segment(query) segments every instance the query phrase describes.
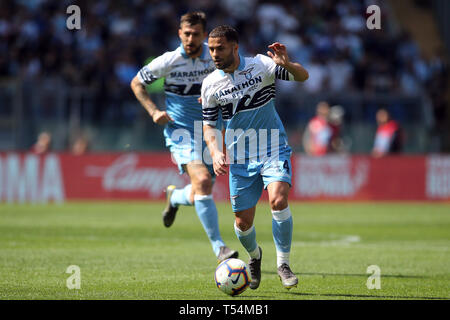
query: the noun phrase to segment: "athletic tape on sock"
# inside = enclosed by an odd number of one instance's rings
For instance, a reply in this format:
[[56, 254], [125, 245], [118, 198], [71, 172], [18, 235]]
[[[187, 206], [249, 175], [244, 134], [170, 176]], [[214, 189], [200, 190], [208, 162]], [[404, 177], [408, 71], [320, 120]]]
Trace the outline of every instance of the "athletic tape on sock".
[[196, 194], [195, 196], [194, 194], [194, 201], [198, 201], [211, 200], [213, 199], [213, 195], [212, 194], [208, 195], [200, 195]]
[[288, 207], [282, 210], [278, 211], [273, 211], [272, 209], [272, 214], [273, 218], [277, 221], [284, 221], [288, 219], [292, 216], [289, 206]]
[[240, 230], [237, 226], [235, 221], [234, 223], [234, 227], [237, 233], [240, 233], [238, 234], [242, 236], [246, 236], [248, 235], [253, 231], [254, 227], [255, 226], [251, 226], [248, 230], [244, 231]]

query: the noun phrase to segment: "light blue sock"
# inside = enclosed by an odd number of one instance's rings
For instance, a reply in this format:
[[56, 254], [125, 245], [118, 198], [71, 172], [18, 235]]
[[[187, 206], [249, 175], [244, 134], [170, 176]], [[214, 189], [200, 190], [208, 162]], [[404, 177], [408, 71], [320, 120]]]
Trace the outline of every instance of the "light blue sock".
[[255, 258], [259, 259], [260, 258], [260, 254], [256, 240], [256, 234], [255, 227], [253, 226], [249, 229], [245, 231], [241, 231], [237, 226], [235, 222], [234, 226], [235, 232], [239, 240], [248, 253], [251, 258]]
[[283, 263], [287, 263], [289, 266], [289, 259], [291, 247], [293, 227], [293, 221], [290, 209], [288, 206], [286, 209], [279, 211], [272, 211], [272, 230], [273, 238], [275, 243], [277, 254], [277, 265], [278, 267]]
[[182, 189], [175, 189], [172, 194], [170, 201], [172, 206], [177, 207], [180, 205], [188, 206], [192, 206], [193, 204], [189, 201], [190, 197], [192, 186], [193, 185], [189, 184]]
[[217, 209], [211, 193], [211, 195], [194, 195], [194, 205], [198, 216], [209, 239], [211, 243], [214, 252], [216, 256], [219, 254], [220, 248], [222, 246], [226, 246], [222, 239], [219, 231], [218, 214]]

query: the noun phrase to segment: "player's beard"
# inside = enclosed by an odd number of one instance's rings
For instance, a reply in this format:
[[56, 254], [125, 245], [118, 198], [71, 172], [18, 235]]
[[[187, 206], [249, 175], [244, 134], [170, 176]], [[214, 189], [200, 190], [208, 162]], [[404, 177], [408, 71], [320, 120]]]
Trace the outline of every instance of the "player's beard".
[[194, 55], [198, 54], [201, 49], [202, 46], [200, 45], [197, 47], [191, 47], [185, 46], [185, 50], [187, 54], [191, 56]]
[[226, 60], [222, 60], [223, 62], [219, 64], [216, 64], [216, 68], [222, 70], [224, 70], [230, 67], [234, 62], [234, 57], [232, 53]]

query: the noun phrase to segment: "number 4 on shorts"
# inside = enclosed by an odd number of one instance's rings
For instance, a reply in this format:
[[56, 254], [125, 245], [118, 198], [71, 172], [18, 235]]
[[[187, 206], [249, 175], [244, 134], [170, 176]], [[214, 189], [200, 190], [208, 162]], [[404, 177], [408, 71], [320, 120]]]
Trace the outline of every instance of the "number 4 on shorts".
[[285, 160], [283, 166], [283, 170], [284, 168], [289, 175], [290, 173], [289, 162], [286, 160]]

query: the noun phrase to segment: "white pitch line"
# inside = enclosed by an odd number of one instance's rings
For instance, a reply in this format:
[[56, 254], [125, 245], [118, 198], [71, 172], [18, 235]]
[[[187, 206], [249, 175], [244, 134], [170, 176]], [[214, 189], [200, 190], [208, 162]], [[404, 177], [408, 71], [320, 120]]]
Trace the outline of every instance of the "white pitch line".
[[357, 243], [361, 241], [361, 238], [357, 235], [327, 235], [331, 237], [335, 237], [338, 239], [333, 239], [325, 241], [295, 241], [291, 244], [293, 245], [300, 246], [318, 246], [316, 245], [323, 246], [347, 246], [351, 244]]

